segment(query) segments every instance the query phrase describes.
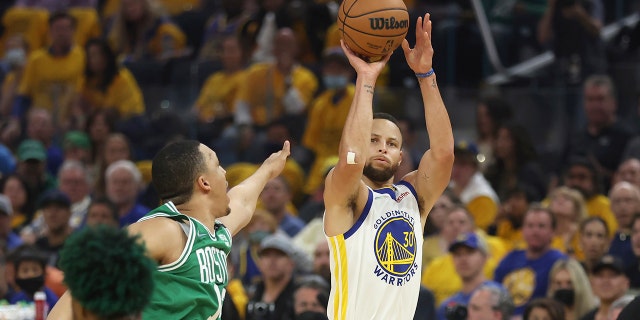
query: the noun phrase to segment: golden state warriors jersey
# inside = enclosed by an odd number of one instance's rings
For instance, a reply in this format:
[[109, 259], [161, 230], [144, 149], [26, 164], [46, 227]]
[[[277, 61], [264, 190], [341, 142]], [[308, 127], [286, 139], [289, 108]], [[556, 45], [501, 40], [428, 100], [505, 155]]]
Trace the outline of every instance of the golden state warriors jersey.
[[370, 189], [367, 202], [360, 217], [348, 231], [338, 236], [328, 237], [330, 251], [331, 275], [331, 290], [328, 308], [328, 317], [335, 320], [354, 319], [413, 319], [417, 303], [421, 279], [420, 274], [422, 259], [423, 228], [421, 222], [416, 192], [409, 183], [403, 181], [391, 187], [375, 190]]

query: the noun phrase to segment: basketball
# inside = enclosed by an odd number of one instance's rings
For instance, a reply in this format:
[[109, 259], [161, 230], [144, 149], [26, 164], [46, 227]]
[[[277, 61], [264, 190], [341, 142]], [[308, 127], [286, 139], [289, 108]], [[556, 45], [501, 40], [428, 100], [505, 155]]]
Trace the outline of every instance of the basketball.
[[337, 23], [343, 41], [353, 52], [369, 62], [377, 61], [397, 48], [402, 42], [405, 37], [409, 27], [409, 15], [403, 0], [343, 0], [339, 8]]

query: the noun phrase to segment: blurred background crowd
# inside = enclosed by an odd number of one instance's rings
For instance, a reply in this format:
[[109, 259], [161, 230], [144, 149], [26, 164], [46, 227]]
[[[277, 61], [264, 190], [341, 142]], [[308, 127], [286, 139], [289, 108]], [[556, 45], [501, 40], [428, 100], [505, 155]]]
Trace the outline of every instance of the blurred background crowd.
[[[292, 155], [282, 175], [266, 184], [253, 220], [235, 240], [228, 267], [234, 276], [227, 290], [223, 319], [315, 319], [325, 312], [330, 284], [329, 251], [322, 229], [324, 174], [335, 164], [339, 140], [353, 93], [354, 73], [339, 46], [340, 34], [335, 23], [340, 0], [20, 0], [0, 2], [0, 296], [8, 304], [30, 302], [35, 291], [44, 290], [51, 306], [65, 290], [57, 254], [73, 231], [100, 223], [124, 228], [160, 204], [151, 182], [151, 158], [163, 145], [179, 139], [197, 139], [216, 151], [231, 187], [250, 175], [269, 154], [280, 149], [284, 140], [292, 141]], [[551, 319], [613, 319], [640, 288], [640, 55], [640, 4], [634, 0], [404, 0], [413, 19], [430, 11], [433, 23], [434, 69], [453, 124], [456, 156], [450, 187], [434, 206], [424, 230], [422, 289], [415, 319], [489, 319], [526, 318], [545, 311]], [[396, 179], [415, 168], [428, 144], [417, 82], [401, 52], [395, 52], [378, 82], [373, 108], [398, 117], [403, 136], [403, 160]], [[406, 38], [413, 44], [414, 31], [411, 27]]]

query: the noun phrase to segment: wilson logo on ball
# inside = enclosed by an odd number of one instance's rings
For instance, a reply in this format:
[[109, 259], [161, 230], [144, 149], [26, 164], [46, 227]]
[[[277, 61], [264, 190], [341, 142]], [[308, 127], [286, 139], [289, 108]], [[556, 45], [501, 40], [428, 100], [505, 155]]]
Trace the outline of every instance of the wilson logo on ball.
[[369, 18], [370, 24], [370, 28], [373, 30], [381, 30], [385, 29], [387, 30], [400, 29], [404, 29], [408, 28], [409, 24], [409, 20], [397, 20], [393, 17], [389, 18]]

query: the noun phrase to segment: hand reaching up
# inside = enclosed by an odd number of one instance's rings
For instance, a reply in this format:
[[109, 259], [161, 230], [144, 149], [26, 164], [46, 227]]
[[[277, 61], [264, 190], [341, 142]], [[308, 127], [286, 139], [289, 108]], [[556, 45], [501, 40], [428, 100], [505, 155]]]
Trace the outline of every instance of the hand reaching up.
[[432, 61], [434, 53], [431, 41], [432, 29], [432, 23], [430, 20], [430, 15], [428, 12], [423, 18], [418, 16], [416, 27], [416, 42], [415, 47], [411, 49], [407, 40], [404, 38], [402, 45], [406, 60], [410, 68], [416, 73], [426, 73], [432, 69]]

